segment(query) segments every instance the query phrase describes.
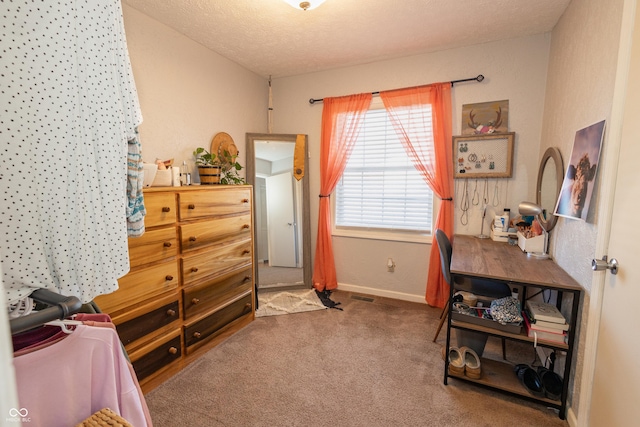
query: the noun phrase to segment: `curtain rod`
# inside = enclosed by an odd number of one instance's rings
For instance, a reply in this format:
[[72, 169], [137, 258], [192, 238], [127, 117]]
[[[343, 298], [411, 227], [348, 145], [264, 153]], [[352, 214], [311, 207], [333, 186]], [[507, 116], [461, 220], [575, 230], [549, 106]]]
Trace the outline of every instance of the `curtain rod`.
[[[464, 79], [456, 80], [450, 82], [452, 87], [456, 83], [458, 83], [472, 81], [482, 82], [484, 80], [484, 76], [481, 74], [477, 76], [477, 77]], [[319, 99], [316, 99], [312, 98], [310, 99], [309, 100], [309, 104], [313, 105], [314, 103], [323, 101], [323, 98]], [[372, 92], [372, 95], [378, 95], [381, 93], [378, 91], [376, 92]]]

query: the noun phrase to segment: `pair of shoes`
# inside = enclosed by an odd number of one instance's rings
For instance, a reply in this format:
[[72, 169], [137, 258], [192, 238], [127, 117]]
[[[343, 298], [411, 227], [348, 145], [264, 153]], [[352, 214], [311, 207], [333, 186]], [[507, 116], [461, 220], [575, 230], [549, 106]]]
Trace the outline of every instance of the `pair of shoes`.
[[563, 382], [562, 378], [553, 371], [541, 366], [536, 370], [525, 364], [519, 364], [515, 366], [514, 371], [525, 388], [533, 395], [537, 397], [545, 397], [552, 400], [560, 400], [562, 394]]
[[465, 365], [465, 375], [472, 379], [481, 379], [481, 365], [480, 358], [476, 352], [472, 349], [467, 347], [461, 347], [460, 349]]
[[519, 364], [515, 366], [514, 371], [522, 384], [531, 394], [537, 397], [545, 397], [544, 386], [543, 388], [542, 382], [536, 371], [527, 364]]
[[447, 360], [448, 357], [449, 365], [449, 369], [450, 373], [458, 375], [464, 375], [465, 367], [464, 360], [460, 351], [457, 347], [450, 347], [448, 353], [444, 345], [442, 348], [442, 354], [443, 360]]
[[[479, 379], [481, 376], [481, 364], [480, 359], [476, 352], [470, 348], [466, 347], [456, 348], [458, 347], [450, 347], [448, 352], [449, 370], [452, 374], [461, 375], [465, 375], [472, 379]], [[447, 352], [443, 346], [442, 351], [443, 361], [447, 356]]]

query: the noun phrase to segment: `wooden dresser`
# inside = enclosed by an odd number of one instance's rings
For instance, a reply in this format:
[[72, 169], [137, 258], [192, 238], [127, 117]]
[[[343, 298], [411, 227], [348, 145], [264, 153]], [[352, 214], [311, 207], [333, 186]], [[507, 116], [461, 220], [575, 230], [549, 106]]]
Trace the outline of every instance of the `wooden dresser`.
[[227, 337], [254, 320], [255, 302], [253, 273], [252, 186], [213, 186], [165, 187], [145, 189], [144, 194], [147, 213], [145, 220], [146, 233], [141, 237], [129, 239], [131, 271], [119, 281], [120, 289], [114, 293], [96, 298], [95, 302], [103, 312], [110, 314], [132, 363], [144, 393], [148, 392]]

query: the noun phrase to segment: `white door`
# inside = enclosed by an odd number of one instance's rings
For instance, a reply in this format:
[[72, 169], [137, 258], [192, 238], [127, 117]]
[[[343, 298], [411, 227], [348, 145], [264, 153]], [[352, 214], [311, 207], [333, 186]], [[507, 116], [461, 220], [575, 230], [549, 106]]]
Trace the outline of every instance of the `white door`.
[[269, 265], [277, 267], [296, 267], [295, 231], [294, 202], [292, 179], [292, 173], [288, 172], [272, 176], [266, 178], [267, 209], [268, 213], [269, 251]]
[[640, 126], [636, 123], [640, 113], [640, 28], [640, 11], [636, 11], [636, 23], [633, 38], [632, 52], [623, 120], [619, 161], [608, 253], [609, 258], [616, 258], [619, 263], [619, 270], [617, 275], [606, 272], [605, 286], [596, 354], [595, 367], [589, 426], [623, 426], [637, 424], [640, 419], [640, 405], [638, 401], [640, 394], [640, 342], [638, 338], [638, 314], [640, 310], [640, 269], [638, 265], [638, 245], [640, 241], [640, 228], [635, 224], [640, 208], [640, 176], [638, 169], [640, 158]]
[[255, 230], [257, 242], [257, 261], [262, 262], [269, 259], [268, 250], [268, 231], [266, 195], [266, 183], [265, 178], [256, 177], [255, 182], [255, 187], [254, 214], [256, 218], [256, 230]]

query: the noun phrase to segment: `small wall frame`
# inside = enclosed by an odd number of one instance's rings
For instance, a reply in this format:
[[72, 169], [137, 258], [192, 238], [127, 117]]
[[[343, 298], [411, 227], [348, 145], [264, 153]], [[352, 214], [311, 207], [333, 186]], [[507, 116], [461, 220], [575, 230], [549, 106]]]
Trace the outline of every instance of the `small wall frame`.
[[512, 174], [513, 157], [515, 132], [499, 133], [458, 136], [453, 137], [454, 178], [510, 178]]

